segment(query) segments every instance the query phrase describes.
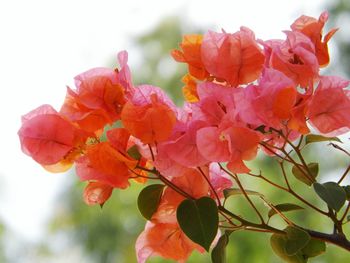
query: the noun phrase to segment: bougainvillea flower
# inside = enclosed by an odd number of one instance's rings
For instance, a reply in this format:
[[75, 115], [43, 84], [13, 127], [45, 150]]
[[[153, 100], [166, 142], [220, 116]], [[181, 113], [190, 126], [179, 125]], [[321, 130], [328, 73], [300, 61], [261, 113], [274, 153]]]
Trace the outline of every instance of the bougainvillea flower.
[[185, 100], [192, 103], [195, 102], [196, 102], [199, 100], [197, 92], [197, 83], [193, 77], [189, 74], [186, 74], [182, 79], [182, 81], [185, 85], [182, 89]]
[[87, 71], [75, 77], [76, 91], [68, 88], [65, 102], [61, 108], [60, 113], [79, 125], [82, 129], [99, 134], [100, 130], [107, 124], [111, 124], [119, 119], [120, 119], [121, 110], [126, 101], [126, 98], [131, 98], [133, 95], [134, 88], [131, 82], [130, 70], [127, 65], [127, 55], [126, 51], [118, 53], [118, 59], [121, 66], [120, 71], [107, 68], [95, 68]]
[[[162, 195], [160, 203], [156, 212], [152, 217], [151, 222], [147, 222], [145, 229], [140, 235], [136, 243], [136, 249], [138, 262], [145, 262], [145, 260], [151, 256], [159, 255], [165, 258], [176, 260], [179, 262], [185, 262], [185, 261], [195, 248], [203, 254], [204, 249], [190, 240], [182, 231], [179, 226], [176, 219], [176, 210], [178, 206], [185, 198], [172, 189], [167, 187]], [[172, 183], [190, 195], [195, 198], [199, 198], [203, 196], [207, 196], [209, 192], [209, 185], [204, 177], [208, 175], [207, 169], [203, 168], [205, 174], [204, 176], [196, 169], [191, 169], [187, 168], [185, 172], [180, 176], [173, 179]], [[196, 184], [196, 188], [192, 186]]]
[[173, 50], [171, 53], [174, 59], [179, 62], [183, 62], [188, 64], [188, 68], [190, 75], [200, 80], [206, 79], [209, 75], [203, 64], [201, 56], [201, 48], [203, 37], [202, 35], [191, 34], [193, 35], [184, 35], [183, 38], [182, 43], [180, 43], [180, 48], [183, 50]]
[[176, 117], [174, 112], [166, 105], [159, 100], [157, 94], [151, 94], [151, 103], [143, 106], [136, 105], [130, 101], [127, 102], [124, 107], [121, 116], [122, 122], [125, 128], [134, 136], [140, 139], [143, 143], [148, 144], [156, 142], [161, 142], [167, 140], [171, 134], [176, 121]]
[[293, 80], [296, 84], [300, 84], [301, 86], [306, 88], [309, 84], [314, 82], [314, 80], [318, 78], [319, 66], [318, 61], [315, 53], [315, 49], [314, 45], [308, 37], [301, 33], [296, 31], [285, 31], [287, 38], [285, 42], [275, 41], [267, 41], [263, 43], [266, 50], [268, 60], [266, 65], [280, 71]]
[[103, 205], [110, 197], [114, 188], [107, 184], [99, 182], [90, 182], [85, 188], [84, 190], [83, 197], [84, 200], [87, 205], [97, 205], [95, 204]]
[[329, 61], [328, 42], [338, 29], [332, 28], [322, 39], [322, 34], [323, 28], [328, 19], [328, 12], [323, 12], [320, 16], [318, 20], [315, 18], [303, 15], [297, 19], [295, 21], [291, 26], [292, 31], [298, 31], [309, 37], [312, 42], [315, 46], [315, 50], [319, 65], [322, 67], [328, 65]]
[[153, 99], [151, 98], [156, 96], [153, 95], [156, 95], [158, 101], [166, 105], [176, 113], [178, 109], [177, 108], [173, 101], [168, 96], [165, 91], [158, 87], [151, 85], [140, 85], [135, 88], [133, 96], [130, 100], [132, 103], [138, 106], [144, 106], [152, 103]]
[[188, 123], [186, 128], [181, 135], [174, 139], [168, 142], [164, 147], [166, 152], [169, 157], [178, 163], [186, 167], [195, 167], [204, 165], [208, 163], [208, 159], [204, 158], [202, 154], [198, 150], [196, 139], [196, 135], [198, 130], [208, 125], [205, 122], [196, 120]]
[[350, 91], [346, 88], [350, 83], [350, 81], [342, 79], [343, 78], [332, 76], [325, 76], [320, 79], [319, 83], [309, 105], [309, 109], [307, 115], [312, 125], [323, 134], [335, 136], [343, 133], [349, 131], [350, 127]]
[[228, 162], [228, 168], [235, 173], [243, 173], [251, 171], [243, 164], [243, 160], [250, 160], [256, 156], [260, 139], [260, 137], [257, 132], [248, 128], [229, 126], [224, 125], [223, 127], [205, 127], [199, 130], [198, 130], [196, 139], [199, 151], [207, 159], [213, 162]]
[[[74, 162], [72, 156], [76, 157], [76, 153], [85, 143], [88, 137], [88, 134], [76, 127], [69, 121], [63, 117], [49, 105], [43, 105], [22, 117], [22, 126], [18, 132], [23, 152], [32, 157], [34, 160], [42, 165], [48, 166], [67, 161], [70, 163]], [[61, 169], [66, 169], [64, 164]], [[54, 170], [58, 172], [59, 170]]]
[[133, 83], [132, 84], [131, 73], [128, 64], [128, 55], [127, 51], [123, 50], [125, 51], [120, 51], [117, 56], [120, 68], [121, 69], [114, 70], [118, 73], [117, 76], [117, 82], [121, 84], [124, 88], [126, 98], [129, 99], [133, 96], [134, 90], [135, 89]]
[[157, 145], [157, 155], [155, 156], [154, 167], [161, 173], [166, 177], [169, 179], [173, 177], [177, 177], [182, 175], [184, 171], [188, 169], [188, 168], [182, 165], [174, 160], [168, 156], [167, 151], [167, 147], [168, 149], [167, 143], [161, 143]]
[[109, 143], [107, 142], [103, 142], [97, 144], [91, 145], [87, 147], [85, 155], [79, 158], [76, 162], [76, 170], [77, 174], [82, 181], [99, 181], [109, 185], [116, 188], [121, 188], [123, 189], [129, 186], [128, 178], [130, 174], [129, 169], [135, 167], [137, 163], [137, 161], [129, 159], [122, 154]]
[[193, 251], [195, 248], [203, 254], [204, 249], [190, 240], [181, 230], [178, 224], [168, 224], [158, 223], [156, 224], [149, 222], [146, 225], [145, 229], [139, 236], [136, 242], [136, 251], [137, 259], [138, 263], [144, 263], [149, 257], [154, 256], [160, 256], [167, 259], [171, 259], [184, 263]]
[[73, 121], [79, 123], [83, 128], [92, 129], [101, 129], [105, 124], [110, 124], [119, 119], [122, 108], [125, 103], [124, 92], [124, 88], [117, 80], [117, 73], [113, 70], [105, 68], [94, 68], [75, 77], [75, 82], [77, 89], [75, 92], [69, 88], [67, 92], [66, 100], [61, 109], [60, 113], [66, 116]]
[[258, 85], [250, 85], [244, 89], [245, 95], [245, 100], [240, 101], [239, 105], [248, 104], [248, 106], [241, 109], [239, 108], [241, 118], [248, 123], [258, 125], [258, 126], [263, 125], [267, 127], [273, 127], [279, 129], [282, 124], [291, 117], [291, 110], [294, 106], [296, 102], [297, 92], [294, 82], [282, 73], [276, 70], [266, 68], [258, 81]]
[[79, 99], [77, 95], [74, 91], [67, 87], [67, 92], [66, 96], [65, 101], [60, 110], [60, 113], [76, 124], [82, 129], [88, 132], [92, 132], [98, 135], [101, 133], [104, 127], [108, 123], [112, 123], [113, 121], [105, 110], [101, 109], [92, 109], [85, 106]]
[[211, 125], [218, 125], [227, 112], [232, 111], [235, 106], [234, 101], [234, 97], [238, 90], [237, 88], [229, 87], [215, 83], [209, 82], [204, 82], [199, 84], [197, 90], [199, 98], [199, 102], [192, 105], [194, 119], [199, 119], [205, 121]]
[[218, 33], [210, 31], [204, 35], [201, 51], [203, 63], [208, 72], [219, 80], [223, 80], [227, 82], [232, 86], [236, 86], [240, 84], [245, 84], [253, 81], [257, 79], [261, 71], [265, 59], [262, 51], [256, 42], [254, 34], [249, 28], [241, 27], [240, 31], [233, 34], [225, 33]]
[[306, 134], [310, 132], [310, 131], [307, 125], [306, 119], [306, 115], [309, 103], [313, 92], [313, 87], [312, 89], [308, 89], [305, 94], [297, 93], [297, 96], [295, 105], [291, 110], [291, 117], [288, 121], [288, 128], [289, 128], [302, 134]]

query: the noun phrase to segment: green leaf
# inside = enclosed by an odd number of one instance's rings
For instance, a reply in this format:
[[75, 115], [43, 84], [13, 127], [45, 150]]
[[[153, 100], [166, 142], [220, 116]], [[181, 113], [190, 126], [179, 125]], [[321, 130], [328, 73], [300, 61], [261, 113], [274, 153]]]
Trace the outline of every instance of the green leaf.
[[307, 259], [303, 257], [301, 251], [298, 252], [294, 255], [287, 255], [286, 250], [287, 236], [283, 235], [275, 234], [273, 234], [270, 239], [270, 243], [272, 248], [276, 255], [283, 259], [285, 261], [291, 263], [306, 263]]
[[[224, 189], [223, 191], [225, 199], [226, 199], [231, 196], [236, 195], [240, 195], [244, 194], [242, 190], [238, 188], [227, 188], [229, 189]], [[245, 191], [247, 194], [248, 195], [253, 195], [264, 196], [261, 193], [254, 191], [249, 190], [245, 190]]]
[[211, 255], [211, 257], [212, 263], [226, 263], [226, 247], [229, 241], [229, 236], [231, 232], [225, 231], [225, 233], [221, 236], [216, 245], [213, 249]]
[[[292, 172], [293, 174], [296, 178], [297, 179], [310, 186], [316, 181], [315, 178], [317, 177], [319, 169], [319, 167], [318, 163], [310, 163], [307, 165], [308, 169], [308, 170], [311, 174], [311, 178], [310, 175], [304, 167], [300, 166], [298, 167], [294, 165], [292, 168]], [[307, 174], [308, 174], [308, 176], [304, 175]], [[304, 173], [302, 172], [303, 170], [304, 172]]]
[[[304, 209], [304, 208], [298, 205], [290, 203], [285, 203], [281, 204], [275, 205], [275, 207], [278, 211], [282, 212], [286, 212], [296, 210]], [[276, 214], [276, 211], [274, 209], [270, 209], [268, 213], [268, 216], [269, 218]]]
[[127, 154], [131, 157], [136, 160], [140, 160], [142, 156], [141, 155], [139, 151], [137, 146], [135, 145], [134, 145], [127, 150]]
[[310, 239], [310, 240], [306, 246], [302, 249], [302, 253], [305, 257], [309, 258], [311, 257], [315, 257], [325, 252], [326, 250], [326, 245], [324, 241], [322, 241], [315, 239]]
[[350, 198], [350, 185], [346, 185], [348, 186], [342, 186], [346, 194], [346, 200], [348, 200], [349, 202]]
[[344, 204], [346, 200], [346, 193], [344, 189], [336, 183], [334, 182], [327, 182], [322, 184], [316, 183], [313, 184], [314, 189], [318, 196], [325, 202], [333, 209], [338, 212]]
[[183, 232], [194, 242], [200, 245], [208, 251], [212, 242], [217, 234], [219, 220], [218, 215], [218, 209], [215, 201], [208, 197], [203, 197], [196, 200], [186, 199], [178, 206], [177, 211], [177, 220]]
[[157, 209], [163, 192], [164, 185], [160, 184], [153, 184], [144, 188], [140, 193], [137, 201], [139, 210], [144, 217], [148, 220], [150, 220]]
[[306, 246], [310, 239], [310, 235], [305, 231], [301, 229], [296, 227], [289, 226], [284, 230], [287, 234], [287, 239], [285, 249], [287, 255], [294, 255]]
[[306, 136], [305, 140], [305, 144], [308, 144], [317, 142], [330, 141], [334, 141], [342, 143], [342, 142], [339, 138], [335, 137], [327, 137], [320, 135], [312, 134], [310, 134]]

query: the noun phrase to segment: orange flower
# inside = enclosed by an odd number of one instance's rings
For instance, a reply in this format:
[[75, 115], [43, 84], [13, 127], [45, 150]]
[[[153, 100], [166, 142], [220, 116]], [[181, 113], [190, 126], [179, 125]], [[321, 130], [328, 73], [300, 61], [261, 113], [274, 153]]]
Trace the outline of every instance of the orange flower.
[[331, 29], [322, 39], [322, 31], [324, 26], [328, 19], [328, 12], [323, 12], [320, 16], [318, 20], [312, 17], [306, 16], [304, 15], [298, 18], [291, 26], [293, 31], [298, 31], [302, 33], [308, 37], [313, 42], [315, 46], [315, 50], [318, 61], [320, 67], [324, 67], [328, 65], [329, 61], [328, 45], [327, 44], [331, 37], [335, 34], [338, 29], [335, 28]]
[[131, 134], [139, 139], [144, 143], [147, 144], [164, 141], [170, 136], [176, 121], [175, 113], [166, 105], [160, 102], [156, 94], [151, 94], [151, 103], [144, 105], [136, 105], [129, 101], [125, 104], [121, 116], [122, 122], [124, 126]]
[[138, 263], [144, 263], [151, 256], [155, 255], [159, 255], [164, 258], [176, 260], [180, 262], [185, 262], [195, 248], [196, 249], [203, 253], [204, 249], [190, 240], [181, 230], [178, 224], [153, 224], [149, 222], [146, 226], [145, 230], [141, 233], [136, 242], [136, 250]]
[[83, 129], [90, 132], [95, 132], [98, 136], [106, 124], [111, 124], [120, 118], [121, 110], [126, 101], [124, 97], [125, 89], [118, 81], [118, 73], [112, 69], [104, 68], [95, 68], [81, 74], [74, 78], [77, 88], [75, 92], [68, 87], [65, 101], [60, 111], [60, 113], [79, 125]]
[[182, 90], [183, 92], [184, 97], [186, 100], [187, 101], [192, 103], [194, 102], [198, 102], [199, 100], [198, 94], [197, 91], [197, 84], [195, 80], [190, 74], [186, 74], [182, 79], [182, 81], [185, 85]]
[[188, 69], [190, 74], [194, 77], [200, 80], [206, 79], [209, 75], [203, 64], [201, 57], [201, 48], [203, 36], [201, 35], [193, 34], [191, 35], [184, 35], [182, 43], [179, 45], [182, 51], [178, 50], [173, 50], [171, 53], [174, 59], [179, 62], [183, 62], [188, 64]]
[[91, 205], [99, 204], [102, 205], [109, 199], [112, 193], [113, 189], [114, 188], [109, 185], [104, 183], [98, 182], [91, 182], [85, 187], [83, 197], [86, 204]]
[[103, 142], [94, 145], [90, 145], [87, 150], [84, 156], [77, 160], [77, 164], [76, 168], [77, 174], [82, 181], [89, 180], [99, 181], [117, 188], [121, 188], [123, 189], [129, 186], [129, 182], [128, 181], [130, 173], [129, 172], [129, 168], [134, 168], [138, 162], [132, 159], [125, 156], [116, 149], [108, 142]]

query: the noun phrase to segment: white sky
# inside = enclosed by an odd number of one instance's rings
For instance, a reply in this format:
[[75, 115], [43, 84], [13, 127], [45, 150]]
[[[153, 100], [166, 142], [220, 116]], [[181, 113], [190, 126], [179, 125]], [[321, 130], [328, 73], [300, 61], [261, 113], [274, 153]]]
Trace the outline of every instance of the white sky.
[[[49, 174], [32, 160], [21, 152], [17, 132], [20, 126], [20, 116], [42, 104], [51, 104], [58, 110], [65, 96], [65, 86], [72, 84], [74, 76], [92, 67], [105, 66], [119, 50], [127, 49], [130, 44], [130, 37], [151, 29], [161, 18], [170, 14], [177, 14], [183, 16], [185, 20], [204, 30], [211, 29], [218, 30], [222, 28], [229, 32], [236, 32], [241, 25], [248, 26], [255, 32], [257, 37], [263, 39], [283, 37], [281, 31], [287, 29], [296, 18], [302, 14], [318, 17], [326, 0], [295, 1], [249, 0], [207, 1], [203, 0], [143, 1], [130, 0], [122, 1], [63, 0], [59, 1], [40, 0], [2, 0], [0, 4], [0, 82], [1, 97], [0, 108], [1, 135], [0, 160], [0, 221], [4, 221], [8, 226], [25, 240], [38, 240], [45, 228], [45, 220], [52, 210], [55, 195], [62, 186], [68, 175], [64, 174]], [[131, 61], [135, 61], [132, 52], [129, 56]]]

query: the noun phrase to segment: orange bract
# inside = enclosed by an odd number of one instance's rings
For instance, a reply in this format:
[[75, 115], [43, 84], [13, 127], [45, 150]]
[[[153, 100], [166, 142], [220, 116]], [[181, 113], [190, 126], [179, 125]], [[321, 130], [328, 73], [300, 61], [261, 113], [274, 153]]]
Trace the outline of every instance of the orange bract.
[[209, 76], [209, 74], [205, 68], [202, 62], [201, 55], [201, 48], [203, 36], [201, 35], [192, 34], [190, 35], [185, 35], [181, 44], [180, 43], [180, 47], [183, 51], [177, 50], [173, 50], [171, 54], [175, 60], [179, 62], [183, 62], [188, 64], [189, 73], [194, 77], [200, 80], [203, 80]]
[[157, 99], [157, 95], [152, 94], [152, 103], [142, 106], [135, 105], [130, 101], [126, 103], [123, 109], [121, 116], [122, 122], [125, 128], [134, 136], [140, 139], [143, 143], [147, 144], [157, 142], [165, 141], [170, 136], [176, 121], [175, 113], [166, 105], [161, 103]]
[[198, 94], [197, 91], [197, 84], [195, 80], [190, 74], [186, 74], [182, 79], [182, 82], [186, 84], [185, 85], [183, 88], [183, 93], [185, 100], [192, 103], [194, 102], [198, 102], [199, 100]]
[[297, 92], [295, 88], [293, 87], [288, 87], [279, 91], [276, 95], [275, 99], [273, 103], [273, 112], [275, 116], [281, 119], [286, 119], [290, 117], [291, 111], [294, 105], [296, 96], [297, 96]]
[[92, 145], [87, 148], [86, 154], [77, 161], [77, 173], [81, 180], [93, 180], [103, 182], [117, 188], [125, 188], [129, 185], [128, 181], [129, 177], [129, 168], [132, 168], [136, 166], [137, 162], [130, 159], [123, 155], [114, 148], [107, 142], [103, 142], [98, 144]]
[[302, 16], [297, 19], [291, 26], [292, 30], [299, 31], [305, 35], [310, 38], [310, 40], [314, 43], [315, 47], [316, 54], [320, 67], [324, 67], [328, 65], [329, 61], [328, 42], [333, 35], [335, 34], [338, 29], [333, 28], [322, 38], [322, 31], [325, 24], [328, 19], [328, 12], [323, 12], [320, 16], [318, 20], [312, 17], [306, 16]]
[[113, 189], [114, 188], [109, 185], [104, 183], [98, 182], [91, 182], [85, 187], [83, 197], [86, 204], [91, 205], [99, 204], [102, 205], [108, 200], [112, 193]]

